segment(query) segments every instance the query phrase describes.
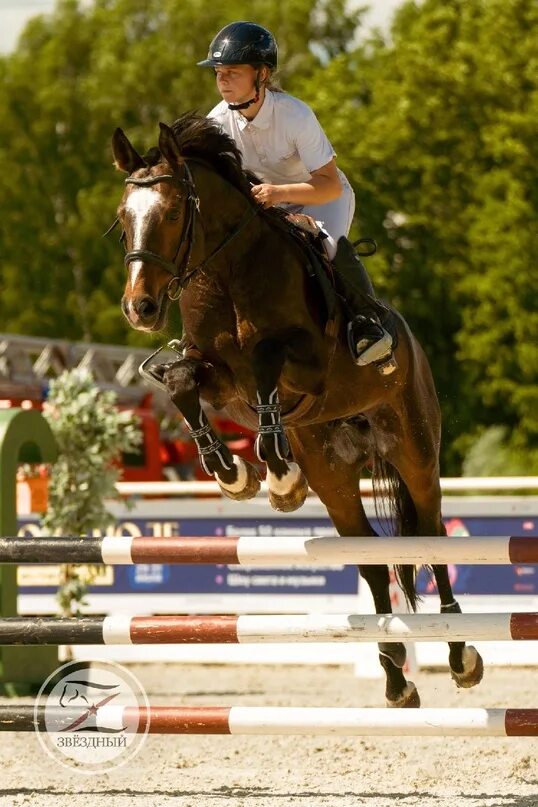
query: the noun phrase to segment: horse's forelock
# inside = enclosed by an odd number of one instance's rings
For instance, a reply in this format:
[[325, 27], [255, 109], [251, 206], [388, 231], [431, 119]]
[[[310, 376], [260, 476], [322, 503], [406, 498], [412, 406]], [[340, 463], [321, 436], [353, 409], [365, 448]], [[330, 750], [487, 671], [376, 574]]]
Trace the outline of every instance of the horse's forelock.
[[246, 195], [250, 197], [248, 180], [242, 165], [242, 158], [241, 153], [235, 142], [215, 121], [193, 112], [187, 112], [174, 122], [171, 127], [179, 149], [183, 156], [197, 158], [211, 164], [217, 172]]
[[242, 170], [242, 162], [241, 153], [235, 142], [216, 122], [211, 119], [193, 112], [189, 112], [184, 114], [172, 124], [172, 129], [180, 151], [186, 155], [202, 151], [207, 155], [222, 156], [227, 155], [233, 158], [239, 170]]
[[152, 167], [158, 164], [162, 161], [162, 156], [159, 147], [151, 147], [143, 157], [144, 161], [148, 167]]

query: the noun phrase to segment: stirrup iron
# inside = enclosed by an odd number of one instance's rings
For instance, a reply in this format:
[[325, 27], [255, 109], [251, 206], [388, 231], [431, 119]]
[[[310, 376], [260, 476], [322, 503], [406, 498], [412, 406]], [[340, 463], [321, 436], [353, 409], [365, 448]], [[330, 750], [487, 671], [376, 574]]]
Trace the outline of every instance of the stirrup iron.
[[[390, 333], [378, 321], [362, 316], [363, 323], [357, 323], [357, 317], [350, 321], [347, 328], [347, 338], [349, 349], [356, 365], [360, 366], [375, 365], [381, 375], [390, 375], [397, 367], [397, 363], [393, 356], [393, 339]], [[355, 336], [355, 327], [360, 324], [377, 330], [378, 334], [377, 338], [366, 330], [363, 336]]]
[[[149, 383], [167, 392], [167, 388], [160, 378], [154, 374], [151, 367], [147, 367], [159, 353], [165, 349], [165, 347], [161, 346], [147, 357], [139, 366], [139, 373], [141, 377]], [[174, 339], [167, 343], [166, 347], [181, 356], [183, 356], [183, 351], [181, 345], [181, 340]]]

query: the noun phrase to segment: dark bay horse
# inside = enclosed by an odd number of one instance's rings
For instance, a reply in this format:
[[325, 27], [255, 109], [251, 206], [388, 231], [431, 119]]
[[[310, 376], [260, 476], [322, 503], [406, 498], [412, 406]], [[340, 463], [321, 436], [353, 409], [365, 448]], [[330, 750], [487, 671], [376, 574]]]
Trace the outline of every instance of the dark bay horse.
[[[392, 504], [396, 535], [444, 535], [439, 477], [440, 414], [433, 379], [424, 353], [400, 314], [393, 312], [398, 370], [383, 376], [374, 365], [356, 367], [346, 345], [344, 319], [338, 314], [331, 319], [318, 285], [305, 272], [305, 254], [279, 223], [277, 210], [264, 210], [251, 198], [250, 183], [256, 179], [243, 171], [237, 146], [213, 122], [189, 113], [169, 127], [162, 123], [158, 145], [142, 158], [119, 128], [112, 137], [116, 166], [129, 174], [117, 216], [122, 224], [128, 274], [121, 308], [133, 328], [156, 332], [165, 325], [170, 301], [178, 298], [188, 347], [178, 360], [154, 369], [189, 426], [205, 469], [214, 475], [224, 493], [235, 500], [253, 497], [260, 487], [256, 468], [230, 453], [213, 432], [201, 405], [201, 400], [258, 432], [257, 452], [266, 464], [270, 503], [281, 511], [301, 507], [309, 486], [318, 494], [340, 536], [369, 536], [375, 533], [365, 514], [359, 490], [360, 472], [368, 465], [383, 488], [376, 491]], [[386, 673], [386, 704], [399, 707], [420, 705], [416, 686], [404, 678], [405, 647], [401, 643], [379, 643], [380, 662]], [[457, 641], [449, 644], [449, 665], [457, 686], [469, 687], [481, 681], [483, 662], [475, 649]], [[359, 566], [361, 574], [371, 588], [377, 614], [391, 612], [388, 566]], [[432, 566], [444, 613], [461, 612], [453, 595], [446, 566]], [[397, 566], [397, 577], [411, 606], [416, 607], [415, 567]]]

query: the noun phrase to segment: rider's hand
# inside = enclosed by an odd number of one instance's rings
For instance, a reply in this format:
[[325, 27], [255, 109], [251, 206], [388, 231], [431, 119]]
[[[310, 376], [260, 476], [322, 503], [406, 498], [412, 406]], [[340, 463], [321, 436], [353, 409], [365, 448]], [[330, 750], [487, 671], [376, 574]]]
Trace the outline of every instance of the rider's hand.
[[281, 201], [279, 194], [279, 186], [265, 183], [251, 186], [251, 192], [257, 202], [266, 208], [274, 205]]

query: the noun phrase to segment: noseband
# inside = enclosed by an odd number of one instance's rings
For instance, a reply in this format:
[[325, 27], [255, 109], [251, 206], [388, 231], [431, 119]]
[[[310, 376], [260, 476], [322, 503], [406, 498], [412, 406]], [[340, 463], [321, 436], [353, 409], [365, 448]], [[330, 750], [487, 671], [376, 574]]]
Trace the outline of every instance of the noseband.
[[[167, 295], [172, 300], [177, 300], [192, 277], [199, 271], [235, 238], [254, 217], [257, 213], [259, 208], [255, 204], [249, 207], [246, 214], [235, 228], [230, 231], [220, 245], [200, 263], [191, 268], [190, 263], [195, 240], [195, 221], [196, 213], [200, 214], [200, 203], [189, 166], [185, 160], [185, 176], [181, 177], [175, 174], [163, 174], [144, 178], [128, 177], [124, 183], [144, 187], [149, 187], [161, 182], [173, 182], [187, 189], [186, 201], [187, 205], [187, 211], [184, 224], [177, 251], [172, 261], [168, 261], [157, 253], [144, 249], [126, 251], [124, 263], [127, 267], [131, 262], [139, 260], [155, 264], [162, 267], [172, 276], [167, 287]], [[126, 234], [122, 233], [122, 241]], [[180, 254], [184, 245], [184, 253]]]

